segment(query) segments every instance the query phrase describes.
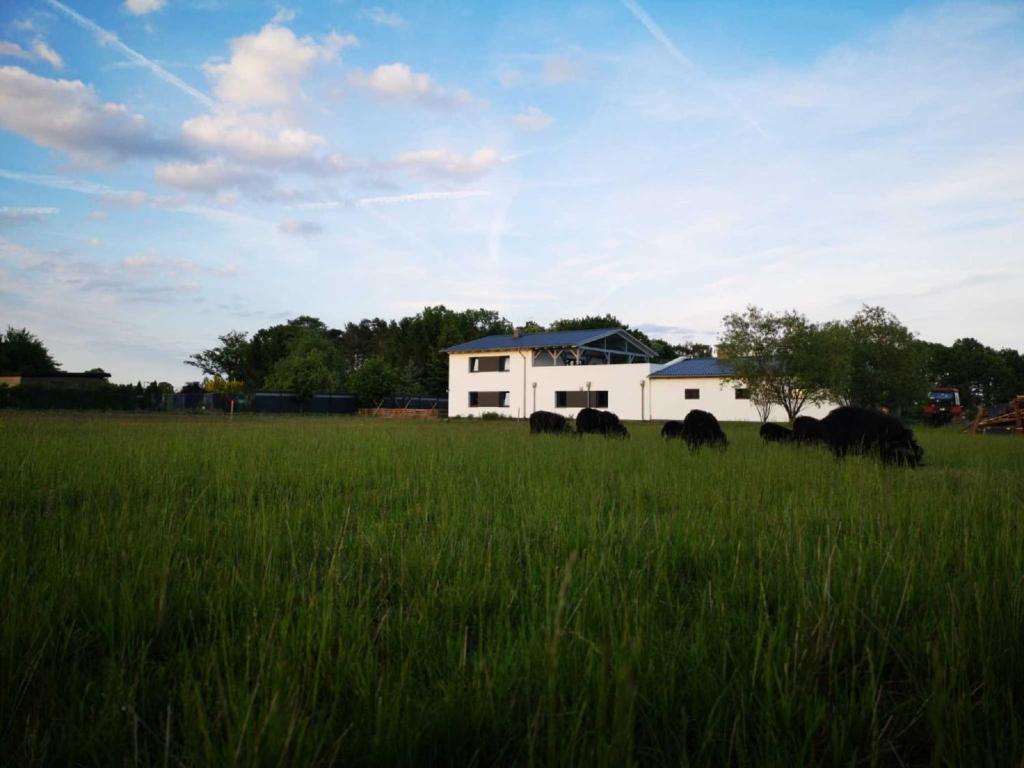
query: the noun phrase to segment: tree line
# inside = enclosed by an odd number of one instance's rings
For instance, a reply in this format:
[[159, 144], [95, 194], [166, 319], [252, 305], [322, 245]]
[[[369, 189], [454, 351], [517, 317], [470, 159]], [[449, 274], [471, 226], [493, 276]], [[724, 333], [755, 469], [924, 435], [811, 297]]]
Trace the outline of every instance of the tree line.
[[948, 346], [919, 339], [891, 313], [881, 307], [865, 306], [849, 320], [812, 323], [799, 312], [772, 313], [752, 305], [743, 312], [726, 315], [718, 349], [720, 357], [728, 358], [733, 368], [732, 379], [749, 388], [751, 398], [764, 420], [773, 406], [781, 406], [791, 421], [807, 403], [833, 402], [872, 408], [886, 408], [898, 413], [922, 402], [932, 386], [958, 387], [962, 405], [971, 410], [975, 405], [1005, 402], [1024, 392], [1024, 359], [1018, 350], [1007, 348], [995, 350], [972, 338], [961, 338]]
[[[807, 403], [825, 401], [902, 410], [919, 404], [932, 386], [956, 386], [967, 410], [979, 404], [1003, 403], [1024, 392], [1024, 356], [1012, 348], [994, 349], [973, 338], [962, 338], [949, 345], [920, 340], [885, 308], [865, 306], [850, 319], [813, 323], [797, 311], [774, 313], [755, 307], [725, 316], [718, 346], [718, 356], [730, 359], [734, 379], [750, 389], [751, 399], [764, 415], [777, 404], [793, 419]], [[441, 396], [446, 392], [448, 375], [447, 347], [492, 334], [512, 334], [512, 322], [491, 309], [456, 310], [434, 305], [401, 320], [366, 319], [333, 329], [315, 317], [302, 316], [249, 333], [233, 331], [224, 334], [212, 348], [193, 354], [185, 362], [203, 372], [207, 390], [231, 393], [276, 388], [305, 398], [318, 391], [349, 391], [368, 404], [395, 394]], [[624, 329], [656, 351], [655, 362], [712, 355], [711, 347], [700, 343], [676, 344], [650, 336], [610, 315], [560, 319], [546, 326], [530, 321], [520, 327], [523, 333], [612, 327]], [[44, 375], [61, 369], [42, 341], [28, 330], [9, 327], [0, 334], [0, 374]], [[143, 387], [140, 382], [124, 392], [123, 402], [156, 402], [172, 389], [166, 382]]]
[[[333, 329], [315, 317], [303, 316], [247, 334], [236, 330], [220, 336], [218, 345], [190, 356], [185, 362], [208, 376], [207, 387], [217, 391], [283, 390], [307, 398], [315, 392], [345, 390], [354, 393], [366, 404], [394, 394], [444, 396], [448, 382], [448, 361], [443, 349], [487, 335], [513, 334], [513, 324], [497, 312], [485, 309], [452, 310], [440, 304], [399, 320], [366, 319]], [[682, 355], [709, 356], [712, 348], [703, 344], [673, 344], [661, 339], [653, 339], [637, 329], [630, 328], [612, 315], [561, 319], [547, 326], [531, 321], [520, 327], [523, 333], [599, 328], [624, 328], [654, 349], [661, 363]]]

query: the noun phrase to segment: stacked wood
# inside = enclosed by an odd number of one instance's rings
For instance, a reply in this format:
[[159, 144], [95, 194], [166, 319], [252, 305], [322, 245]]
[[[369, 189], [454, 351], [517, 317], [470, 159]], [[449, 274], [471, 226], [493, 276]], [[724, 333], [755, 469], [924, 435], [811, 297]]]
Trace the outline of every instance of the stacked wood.
[[1001, 409], [996, 415], [986, 414], [985, 406], [979, 406], [974, 420], [964, 431], [969, 431], [973, 434], [991, 432], [1011, 433], [1024, 436], [1024, 395], [1019, 395], [1008, 403], [1005, 410]]

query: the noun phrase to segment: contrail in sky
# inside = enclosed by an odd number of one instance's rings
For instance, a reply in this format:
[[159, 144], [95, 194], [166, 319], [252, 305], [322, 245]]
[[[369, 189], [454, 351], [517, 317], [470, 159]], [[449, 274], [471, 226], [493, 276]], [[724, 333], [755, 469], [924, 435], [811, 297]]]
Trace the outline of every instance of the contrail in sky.
[[49, 5], [85, 29], [93, 33], [101, 46], [110, 45], [130, 60], [148, 69], [157, 77], [198, 101], [211, 110], [215, 105], [214, 100], [206, 94], [190, 85], [168, 71], [155, 62], [121, 42], [117, 35], [105, 29], [58, 0], [43, 0]]
[[136, 195], [136, 191], [123, 190], [92, 182], [64, 177], [40, 174], [34, 174], [8, 170], [0, 168], [0, 178], [56, 189], [72, 191], [88, 195], [111, 196]]
[[761, 135], [767, 137], [766, 133], [760, 125], [737, 99], [706, 76], [699, 69], [674, 43], [665, 33], [661, 27], [657, 24], [635, 0], [621, 0], [623, 4], [661, 45], [673, 59], [685, 67], [698, 74], [705, 81], [705, 85], [728, 103], [739, 115], [746, 122]]
[[168, 203], [163, 198], [153, 197], [137, 190], [124, 190], [93, 182], [66, 177], [18, 172], [0, 168], [0, 178], [55, 189], [102, 197], [110, 201], [122, 200], [202, 217], [216, 222], [240, 225], [271, 227], [271, 223], [254, 217], [214, 207], [201, 205]]
[[378, 197], [368, 197], [357, 200], [357, 204], [361, 206], [397, 204], [411, 202], [417, 202], [439, 200], [475, 198], [488, 196], [489, 192], [481, 190], [465, 190], [463, 191], [445, 191], [423, 192], [401, 195]]

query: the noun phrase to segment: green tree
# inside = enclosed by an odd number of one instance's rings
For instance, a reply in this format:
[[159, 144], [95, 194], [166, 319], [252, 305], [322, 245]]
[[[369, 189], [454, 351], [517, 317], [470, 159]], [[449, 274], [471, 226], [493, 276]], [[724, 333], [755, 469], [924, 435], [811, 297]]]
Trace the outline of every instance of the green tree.
[[220, 344], [215, 347], [190, 355], [185, 364], [198, 368], [207, 376], [232, 381], [244, 382], [248, 384], [257, 384], [251, 381], [251, 345], [245, 332], [231, 331], [219, 337]]
[[402, 378], [398, 371], [385, 361], [380, 358], [371, 358], [356, 370], [352, 372], [347, 381], [347, 387], [358, 399], [361, 405], [365, 407], [373, 407], [385, 398], [394, 395], [403, 383]]
[[1005, 402], [1012, 398], [1014, 386], [1014, 355], [1020, 356], [1013, 350], [1003, 350], [999, 352], [973, 338], [960, 338], [949, 346], [938, 344], [927, 344], [927, 374], [932, 385], [956, 387], [959, 391], [962, 405], [969, 409], [981, 404]]
[[341, 384], [340, 355], [336, 346], [325, 336], [313, 331], [309, 330], [296, 338], [289, 353], [275, 363], [264, 383], [266, 387], [290, 392], [302, 400], [308, 400], [317, 392], [336, 391]]
[[36, 336], [25, 328], [17, 329], [9, 325], [5, 333], [0, 333], [0, 372], [5, 373], [32, 375], [41, 375], [57, 372], [60, 368], [43, 342]]
[[849, 355], [848, 368], [843, 379], [833, 383], [833, 388], [839, 399], [850, 404], [867, 407], [888, 407], [898, 412], [903, 408], [918, 402], [927, 394], [929, 384], [926, 375], [927, 349], [894, 315], [881, 307], [864, 306], [845, 326]]
[[827, 342], [820, 328], [813, 325], [802, 315], [794, 311], [776, 315], [751, 305], [744, 313], [732, 313], [723, 319], [724, 328], [719, 344], [719, 354], [730, 361], [733, 372], [729, 378], [746, 386], [756, 398], [764, 403], [774, 403], [784, 408], [790, 420], [794, 420], [806, 404], [825, 402], [829, 396], [827, 367], [819, 357]]

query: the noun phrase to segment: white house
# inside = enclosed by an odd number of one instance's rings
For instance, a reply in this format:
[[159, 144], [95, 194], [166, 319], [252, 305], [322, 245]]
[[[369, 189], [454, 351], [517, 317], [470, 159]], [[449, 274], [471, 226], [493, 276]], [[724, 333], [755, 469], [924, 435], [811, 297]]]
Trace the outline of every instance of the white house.
[[[713, 413], [717, 419], [725, 421], [759, 421], [760, 417], [749, 397], [748, 390], [737, 383], [726, 380], [732, 370], [727, 362], [717, 357], [674, 361], [660, 367], [649, 376], [649, 417], [656, 420], [682, 420], [690, 410], [698, 409]], [[815, 405], [808, 402], [799, 414], [821, 418], [837, 406], [833, 404]], [[788, 417], [780, 405], [772, 408], [769, 420], [785, 421]]]
[[[600, 329], [489, 336], [449, 348], [449, 416], [478, 416], [491, 412], [522, 419], [541, 409], [573, 417], [585, 406], [609, 410], [626, 420], [658, 420], [681, 419], [693, 408], [705, 409], [724, 421], [759, 421], [759, 416], [743, 388], [725, 380], [730, 371], [726, 362], [716, 358], [676, 361], [666, 364], [651, 363], [656, 352], [622, 329]], [[804, 412], [818, 417], [833, 407], [808, 407]], [[772, 416], [784, 420], [784, 412]]]

